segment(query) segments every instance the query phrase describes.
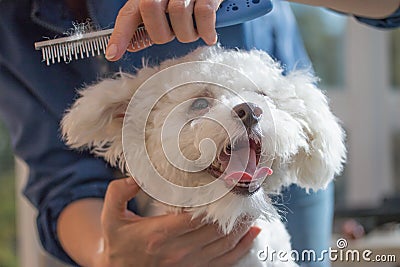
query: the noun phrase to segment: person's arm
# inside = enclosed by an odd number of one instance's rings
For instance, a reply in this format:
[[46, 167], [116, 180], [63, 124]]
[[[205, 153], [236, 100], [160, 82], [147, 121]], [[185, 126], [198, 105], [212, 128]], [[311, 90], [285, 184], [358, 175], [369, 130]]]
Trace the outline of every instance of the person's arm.
[[104, 202], [99, 199], [82, 199], [71, 204], [63, 210], [58, 220], [58, 236], [66, 252], [79, 264], [83, 266], [110, 267], [139, 266], [189, 266], [195, 262], [200, 266], [227, 266], [234, 263], [248, 252], [260, 229], [256, 227], [239, 229], [233, 233], [226, 236], [218, 232], [216, 225], [205, 225], [201, 223], [201, 219], [191, 220], [190, 214], [167, 215], [155, 217], [141, 217], [131, 212], [126, 209], [127, 201], [135, 196], [139, 189], [132, 177], [111, 182], [106, 194]]
[[399, 8], [400, 4], [400, 0], [380, 0], [382, 1], [374, 0], [288, 0], [288, 1], [300, 3], [309, 5], [325, 7], [341, 12], [367, 18], [373, 18], [378, 19], [387, 17], [393, 13]]

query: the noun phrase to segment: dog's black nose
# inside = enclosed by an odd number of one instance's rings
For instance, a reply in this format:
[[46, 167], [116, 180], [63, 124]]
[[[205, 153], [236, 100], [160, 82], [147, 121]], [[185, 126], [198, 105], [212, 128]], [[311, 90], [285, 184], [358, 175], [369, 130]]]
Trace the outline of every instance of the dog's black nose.
[[237, 105], [233, 108], [234, 113], [240, 118], [246, 127], [250, 127], [259, 122], [260, 119], [263, 112], [261, 108], [255, 104], [251, 103], [247, 102], [249, 103], [244, 103]]

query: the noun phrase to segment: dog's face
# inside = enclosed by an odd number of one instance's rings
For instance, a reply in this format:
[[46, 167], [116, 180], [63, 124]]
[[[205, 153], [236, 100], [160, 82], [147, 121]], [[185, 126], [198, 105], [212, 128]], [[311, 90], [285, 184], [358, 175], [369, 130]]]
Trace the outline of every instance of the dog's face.
[[[191, 83], [170, 91], [159, 99], [149, 115], [146, 130], [146, 147], [150, 160], [161, 176], [175, 184], [183, 186], [200, 186], [211, 183], [216, 179], [221, 179], [229, 186], [235, 183], [232, 192], [238, 194], [247, 196], [253, 194], [259, 189], [264, 178], [272, 173], [271, 169], [266, 166], [258, 167], [261, 158], [272, 160], [274, 153], [274, 148], [271, 141], [275, 135], [273, 122], [268, 114], [269, 109], [266, 97], [263, 93], [243, 88], [239, 90], [222, 88], [218, 85], [199, 83]], [[172, 163], [178, 163], [182, 158], [192, 162], [197, 171], [187, 171], [191, 164], [187, 164], [182, 168]], [[210, 140], [216, 149], [200, 149], [200, 143], [205, 140]], [[210, 156], [208, 161], [198, 159]], [[215, 153], [206, 154], [211, 151]]]
[[[147, 156], [156, 170], [163, 178], [177, 185], [189, 187], [204, 186], [218, 179], [232, 189], [228, 194], [214, 203], [195, 209], [195, 213], [205, 212], [210, 219], [219, 222], [227, 232], [232, 228], [237, 218], [245, 213], [256, 216], [259, 208], [268, 213], [273, 209], [264, 193], [277, 192], [284, 186], [294, 183], [304, 188], [317, 190], [326, 186], [341, 169], [345, 158], [344, 133], [328, 106], [326, 98], [315, 85], [315, 77], [300, 71], [284, 76], [280, 67], [265, 53], [258, 51], [246, 52], [225, 50], [215, 47], [199, 49], [180, 59], [166, 61], [157, 68], [142, 68], [135, 77], [123, 74], [116, 79], [105, 80], [82, 91], [81, 96], [62, 120], [62, 131], [68, 145], [74, 148], [90, 148], [94, 153], [103, 157], [111, 164], [126, 170], [126, 154], [131, 155], [129, 161], [141, 162]], [[197, 61], [232, 66], [216, 72], [213, 68], [188, 68], [181, 72], [175, 72], [154, 83], [137, 97], [138, 88], [151, 76], [179, 63]], [[170, 85], [176, 79], [193, 80], [172, 89]], [[214, 78], [212, 83], [196, 82], [210, 78]], [[140, 147], [142, 134], [145, 141], [145, 148]], [[144, 127], [139, 127], [137, 121], [145, 121]], [[247, 76], [239, 76], [233, 68]], [[141, 169], [141, 163], [134, 168]], [[129, 104], [132, 97], [137, 99]], [[125, 139], [123, 143], [123, 127]], [[141, 173], [147, 173], [145, 168]]]

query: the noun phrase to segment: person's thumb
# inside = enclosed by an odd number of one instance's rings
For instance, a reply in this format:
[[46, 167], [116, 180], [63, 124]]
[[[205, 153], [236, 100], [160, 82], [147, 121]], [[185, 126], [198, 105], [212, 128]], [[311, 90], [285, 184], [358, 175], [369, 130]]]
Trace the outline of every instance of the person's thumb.
[[111, 220], [115, 220], [119, 218], [124, 218], [127, 214], [127, 202], [136, 196], [140, 188], [132, 177], [127, 177], [129, 178], [125, 178], [112, 181], [109, 185], [106, 192], [103, 209], [103, 219], [111, 218]]
[[125, 52], [138, 26], [141, 22], [141, 17], [138, 4], [140, 2], [136, 0], [128, 0], [125, 4], [120, 10], [116, 20], [114, 29], [107, 46], [106, 51], [106, 59], [110, 61], [115, 61], [120, 59]]

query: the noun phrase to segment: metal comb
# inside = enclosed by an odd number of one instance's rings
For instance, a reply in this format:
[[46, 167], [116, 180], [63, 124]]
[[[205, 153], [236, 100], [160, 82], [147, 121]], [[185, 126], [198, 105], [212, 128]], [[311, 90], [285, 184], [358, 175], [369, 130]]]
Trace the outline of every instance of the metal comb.
[[[113, 29], [107, 29], [105, 30], [97, 31], [49, 40], [38, 42], [35, 43], [35, 50], [41, 50], [42, 54], [42, 60], [48, 65], [63, 61], [67, 63], [74, 59], [76, 60], [98, 55], [104, 54]], [[152, 45], [152, 42], [145, 29], [142, 25], [135, 32], [130, 44], [133, 51], [139, 51]]]

